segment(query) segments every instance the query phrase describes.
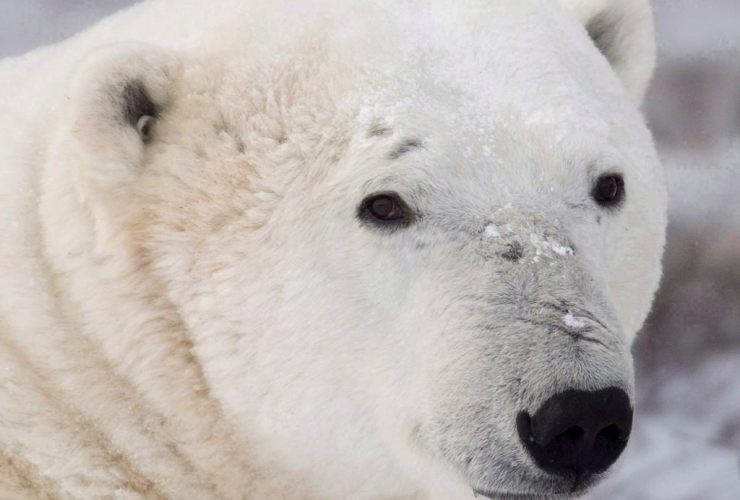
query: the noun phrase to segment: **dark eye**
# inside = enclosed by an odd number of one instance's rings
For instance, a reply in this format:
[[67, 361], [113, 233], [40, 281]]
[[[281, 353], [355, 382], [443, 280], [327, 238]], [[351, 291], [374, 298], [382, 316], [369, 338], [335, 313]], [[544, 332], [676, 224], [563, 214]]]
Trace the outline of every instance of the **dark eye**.
[[600, 206], [607, 207], [615, 206], [623, 201], [625, 194], [625, 187], [623, 177], [619, 174], [605, 174], [598, 178], [593, 189], [592, 195], [594, 199]]
[[405, 202], [395, 193], [381, 193], [369, 196], [363, 200], [359, 210], [359, 216], [361, 220], [378, 226], [387, 227], [398, 227], [408, 225], [411, 221], [412, 214]]
[[152, 128], [154, 123], [154, 117], [149, 115], [144, 115], [138, 119], [135, 127], [142, 141], [147, 142], [151, 139]]

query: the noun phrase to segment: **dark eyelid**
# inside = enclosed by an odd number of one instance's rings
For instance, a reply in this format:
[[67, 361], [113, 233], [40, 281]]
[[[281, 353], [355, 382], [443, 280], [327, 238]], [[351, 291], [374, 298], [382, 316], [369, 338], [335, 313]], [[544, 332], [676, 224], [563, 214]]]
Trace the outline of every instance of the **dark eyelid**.
[[[606, 171], [597, 176], [593, 182], [591, 190], [591, 197], [602, 209], [614, 210], [623, 205], [626, 198], [626, 189], [624, 175], [618, 171]], [[607, 178], [613, 178], [616, 180], [619, 194], [617, 199], [609, 201], [601, 201], [597, 199], [597, 194], [600, 182]]]
[[[418, 216], [415, 212], [397, 192], [388, 190], [390, 191], [382, 191], [374, 192], [366, 196], [359, 205], [357, 211], [357, 216], [361, 223], [384, 230], [395, 230], [407, 227], [417, 220]], [[398, 204], [405, 214], [404, 218], [391, 221], [380, 221], [376, 219], [369, 213], [368, 208], [373, 199], [380, 196], [386, 196], [391, 198]]]

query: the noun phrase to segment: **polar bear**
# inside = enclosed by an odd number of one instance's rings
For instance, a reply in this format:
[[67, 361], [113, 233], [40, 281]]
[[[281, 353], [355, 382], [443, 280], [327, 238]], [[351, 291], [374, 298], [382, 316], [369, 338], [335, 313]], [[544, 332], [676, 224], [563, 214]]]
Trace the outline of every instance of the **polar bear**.
[[0, 65], [0, 235], [0, 499], [383, 499], [562, 498], [580, 495], [609, 475], [630, 435], [634, 398], [630, 345], [647, 314], [659, 279], [667, 209], [663, 173], [639, 108], [654, 64], [653, 28], [647, 0], [188, 0], [156, 0], [138, 4], [65, 42]]

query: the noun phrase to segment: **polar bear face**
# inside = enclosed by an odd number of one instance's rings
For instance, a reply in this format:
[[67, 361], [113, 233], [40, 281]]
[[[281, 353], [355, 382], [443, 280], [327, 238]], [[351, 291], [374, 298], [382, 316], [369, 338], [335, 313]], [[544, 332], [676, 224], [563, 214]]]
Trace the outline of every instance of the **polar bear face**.
[[[562, 7], [548, 2], [471, 2], [389, 14], [369, 7], [353, 30], [307, 30], [279, 50], [243, 51], [244, 40], [232, 32], [183, 50], [122, 45], [100, 51], [82, 65], [74, 81], [71, 140], [60, 147], [77, 159], [79, 182], [93, 208], [101, 246], [114, 245], [120, 233], [128, 234], [143, 269], [161, 281], [192, 337], [194, 354], [231, 425], [270, 461], [317, 486], [322, 497], [375, 498], [426, 491], [475, 492], [495, 498], [513, 494], [538, 496], [580, 492], [601, 479], [624, 447], [631, 423], [633, 379], [629, 346], [648, 311], [659, 277], [665, 222], [665, 195], [661, 169], [637, 107], [651, 65], [619, 44], [621, 23], [632, 23], [631, 10], [590, 12], [571, 6], [584, 24], [597, 18], [603, 46], [595, 46], [584, 27]], [[368, 40], [366, 22], [380, 33]]]

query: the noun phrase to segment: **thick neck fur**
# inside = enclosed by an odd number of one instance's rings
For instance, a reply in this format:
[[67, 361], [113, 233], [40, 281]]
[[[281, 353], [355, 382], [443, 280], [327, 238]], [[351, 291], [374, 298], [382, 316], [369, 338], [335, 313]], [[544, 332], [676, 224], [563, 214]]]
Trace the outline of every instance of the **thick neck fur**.
[[34, 190], [41, 203], [36, 213], [28, 213], [22, 224], [34, 244], [26, 245], [28, 272], [18, 278], [32, 290], [17, 289], [19, 294], [27, 294], [27, 300], [15, 300], [21, 306], [0, 323], [4, 390], [0, 392], [0, 442], [4, 454], [0, 466], [0, 498], [116, 498], [177, 499], [312, 498], [310, 487], [270, 464], [271, 474], [262, 473], [260, 452], [243, 437], [236, 436], [211, 394], [185, 327], [162, 287], [154, 278], [130, 233], [105, 231], [105, 217], [117, 217], [116, 210], [124, 207], [110, 202], [111, 214], [94, 214], [74, 186], [74, 173], [55, 162], [47, 162], [44, 171], [37, 173]]

